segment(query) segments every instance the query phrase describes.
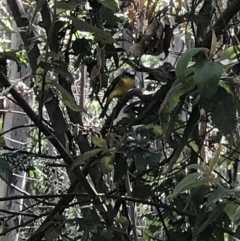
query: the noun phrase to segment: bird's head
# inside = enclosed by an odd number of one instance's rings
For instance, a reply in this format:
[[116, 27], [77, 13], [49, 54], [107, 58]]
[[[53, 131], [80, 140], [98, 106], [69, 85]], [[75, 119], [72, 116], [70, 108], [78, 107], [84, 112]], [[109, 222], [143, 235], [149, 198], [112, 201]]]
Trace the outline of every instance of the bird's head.
[[124, 71], [123, 71], [122, 75], [124, 76], [122, 77], [134, 79], [136, 78], [135, 72], [134, 74], [134, 71], [126, 70]]

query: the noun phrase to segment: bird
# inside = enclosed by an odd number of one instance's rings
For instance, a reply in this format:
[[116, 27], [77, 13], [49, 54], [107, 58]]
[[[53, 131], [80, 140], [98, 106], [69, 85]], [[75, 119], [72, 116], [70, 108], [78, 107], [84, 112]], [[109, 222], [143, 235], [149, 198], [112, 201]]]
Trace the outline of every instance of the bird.
[[106, 100], [106, 102], [99, 117], [99, 118], [103, 118], [105, 116], [109, 105], [113, 99], [113, 98], [117, 98], [122, 96], [126, 94], [130, 89], [135, 88], [136, 81], [136, 77], [134, 73], [129, 71], [130, 70], [125, 70], [113, 80], [111, 84], [106, 91], [104, 95], [102, 103]]
[[149, 69], [145, 71], [150, 73], [149, 74], [146, 78], [147, 79], [155, 80], [156, 81], [160, 83], [164, 83], [168, 82], [168, 77], [169, 73], [175, 72], [175, 70], [171, 63], [165, 62], [164, 62], [162, 66], [161, 66], [156, 69]]

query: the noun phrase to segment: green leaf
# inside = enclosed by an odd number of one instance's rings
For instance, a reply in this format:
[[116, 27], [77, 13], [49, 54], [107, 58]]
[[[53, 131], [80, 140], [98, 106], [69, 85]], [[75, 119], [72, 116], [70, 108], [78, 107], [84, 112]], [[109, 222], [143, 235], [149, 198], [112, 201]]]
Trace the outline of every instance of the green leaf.
[[90, 40], [87, 39], [83, 37], [84, 38], [78, 39], [77, 39], [73, 42], [72, 47], [73, 50], [75, 55], [79, 55], [84, 56], [91, 55], [91, 50], [92, 48], [90, 44]]
[[149, 141], [153, 140], [156, 135], [152, 127], [151, 129], [149, 124], [148, 126], [143, 125], [141, 126], [136, 128], [135, 133], [136, 138], [140, 141], [148, 142]]
[[149, 166], [152, 170], [157, 170], [160, 161], [160, 157], [161, 157], [159, 153], [155, 153], [148, 150], [140, 147], [137, 147], [128, 153], [129, 158], [130, 157], [134, 156], [135, 160], [136, 166], [145, 166], [145, 168], [148, 164]]
[[221, 146], [222, 148], [221, 144], [219, 144], [217, 149], [213, 158], [210, 162], [209, 167], [210, 171], [212, 171], [215, 166], [218, 162], [220, 156]]
[[116, 224], [120, 224], [121, 225], [123, 229], [127, 229], [129, 227], [130, 223], [127, 217], [126, 216], [122, 216], [117, 219], [116, 220]]
[[180, 181], [175, 188], [172, 194], [171, 194], [167, 197], [171, 199], [178, 195], [181, 191], [186, 190], [187, 187], [194, 182], [200, 177], [200, 173], [193, 173], [189, 174]]
[[123, 155], [118, 153], [118, 154], [115, 155], [114, 164], [114, 182], [117, 182], [122, 179], [123, 176], [127, 174], [128, 170], [128, 164], [124, 156]]
[[219, 85], [221, 87], [226, 90], [229, 94], [233, 95], [233, 92], [229, 83], [225, 81], [220, 80]]
[[225, 212], [229, 218], [233, 223], [234, 220], [236, 211], [238, 207], [238, 204], [237, 204], [233, 202], [228, 202], [224, 209]]
[[188, 64], [194, 55], [195, 55], [201, 51], [205, 53], [206, 54], [208, 53], [209, 49], [205, 48], [192, 48], [184, 53], [177, 64], [176, 69], [176, 75], [180, 82], [184, 83], [185, 81], [186, 83], [186, 79], [185, 70], [187, 69], [188, 65]]
[[45, 237], [47, 241], [51, 241], [56, 240], [59, 236], [58, 231], [54, 225], [53, 225], [47, 229], [44, 233], [44, 237]]
[[213, 124], [224, 134], [226, 135], [231, 133], [235, 128], [237, 123], [236, 114], [236, 107], [232, 96], [223, 89], [219, 88], [218, 92], [214, 97], [214, 99], [210, 100], [214, 105], [213, 110], [211, 114]]
[[200, 61], [196, 63], [194, 77], [194, 82], [197, 84], [200, 94], [203, 98], [207, 98], [210, 99], [216, 94], [218, 87], [219, 82], [222, 74], [223, 69], [221, 64], [219, 63], [207, 61], [203, 60], [205, 61]]
[[100, 166], [103, 173], [103, 174], [107, 174], [113, 171], [114, 169], [113, 161], [113, 157], [109, 155], [107, 156], [105, 156], [100, 159]]
[[196, 181], [192, 183], [185, 187], [185, 190], [190, 190], [194, 188], [202, 185], [206, 185], [209, 181], [209, 177], [205, 176], [206, 177], [203, 177]]
[[187, 82], [183, 83], [180, 83], [172, 87], [167, 94], [159, 110], [159, 114], [161, 114], [164, 109], [164, 112], [169, 113], [176, 107], [180, 99], [180, 97], [186, 93], [194, 88], [196, 84], [192, 80], [192, 78], [190, 78]]
[[240, 207], [239, 205], [235, 213], [234, 220], [235, 224], [239, 224], [240, 222]]
[[119, 11], [119, 7], [118, 0], [100, 0], [99, 2], [104, 6], [107, 8], [108, 8], [114, 11], [115, 12]]
[[144, 235], [142, 239], [142, 241], [148, 241], [149, 239], [149, 237], [153, 237], [154, 236], [154, 232], [155, 233], [161, 229], [162, 229], [162, 223], [157, 218], [153, 218], [153, 220], [149, 220], [149, 223], [146, 230], [144, 231]]
[[62, 100], [64, 104], [72, 110], [78, 112], [82, 112], [86, 113], [86, 110], [83, 108], [77, 105], [75, 100], [72, 95], [59, 84], [54, 82], [52, 83], [50, 83], [54, 86], [61, 92], [63, 99], [64, 100]]
[[209, 226], [214, 221], [221, 215], [226, 205], [225, 203], [221, 203], [220, 205], [214, 208], [213, 212], [212, 212], [208, 215], [208, 219], [203, 223], [197, 227], [194, 228], [193, 232], [194, 238], [195, 238]]
[[189, 165], [185, 168], [190, 169], [194, 169], [204, 171], [203, 166], [199, 164], [193, 164]]
[[186, 210], [188, 210], [188, 205], [189, 207], [193, 206], [197, 209], [195, 210], [199, 210], [202, 204], [204, 199], [205, 199], [205, 195], [209, 192], [210, 188], [208, 186], [204, 185], [201, 185], [195, 188], [192, 188], [190, 195], [187, 198], [187, 205], [185, 209]]
[[2, 136], [0, 136], [0, 148], [4, 148], [2, 147], [6, 146], [5, 138]]
[[0, 178], [6, 182], [6, 183], [10, 185], [12, 181], [13, 173], [12, 174], [12, 169], [9, 164], [5, 159], [5, 158], [0, 157]]
[[193, 129], [198, 123], [200, 116], [199, 108], [196, 104], [193, 109], [186, 126], [184, 130], [184, 133], [181, 140], [178, 144], [177, 148], [176, 148], [174, 153], [170, 159], [168, 163], [169, 165], [169, 170], [172, 169], [172, 168], [177, 161], [183, 149], [188, 143], [189, 136], [191, 133]]
[[232, 59], [235, 58], [239, 53], [240, 55], [240, 45], [236, 45], [238, 46], [232, 46], [226, 49], [222, 54], [219, 59], [219, 61], [221, 61], [226, 59], [230, 60], [228, 59]]
[[163, 133], [162, 127], [159, 125], [148, 125], [147, 124], [146, 129], [152, 129], [155, 134], [159, 136], [161, 136]]
[[234, 192], [234, 190], [222, 188], [217, 188], [219, 189], [214, 190], [208, 195], [207, 200], [206, 206], [208, 206], [213, 203], [215, 203], [215, 202], [228, 196], [232, 193]]
[[108, 149], [106, 140], [102, 138], [93, 136], [92, 139], [93, 143], [98, 147], [102, 148], [103, 149]]
[[135, 185], [132, 192], [132, 196], [136, 198], [144, 199], [148, 197], [149, 197], [149, 196], [151, 193], [151, 187], [150, 185], [146, 185], [142, 182], [138, 183], [136, 184], [138, 185]]
[[197, 144], [195, 140], [193, 140], [189, 142], [189, 146], [197, 153], [198, 153], [199, 149]]
[[75, 159], [75, 161], [74, 161], [69, 169], [69, 172], [73, 172], [71, 171], [76, 167], [81, 165], [86, 161], [92, 157], [93, 157], [99, 153], [103, 151], [103, 149], [101, 148], [97, 148], [99, 149], [94, 149], [90, 151], [84, 153]]
[[13, 23], [14, 22], [10, 21], [10, 16], [7, 20], [7, 18], [4, 19], [5, 27], [6, 27], [8, 31], [13, 31]]
[[[118, 23], [122, 21], [120, 18], [115, 15], [114, 15], [113, 11], [112, 11], [109, 9], [103, 6], [102, 6], [100, 10], [101, 11], [101, 15], [104, 22], [106, 22], [105, 25], [106, 29], [108, 27], [112, 28], [116, 28], [118, 27]], [[124, 52], [124, 49], [120, 48], [117, 49], [121, 49], [121, 52]], [[108, 50], [106, 47], [106, 51], [108, 52]], [[115, 52], [116, 54], [116, 51]]]
[[107, 32], [100, 29], [88, 23], [76, 18], [69, 16], [68, 18], [71, 20], [75, 28], [80, 31], [90, 32], [94, 34], [97, 39], [102, 43], [108, 43], [110, 44], [115, 42], [115, 41], [112, 36], [110, 32]]
[[238, 226], [235, 232], [234, 238], [235, 237], [238, 239], [240, 239], [240, 226]]

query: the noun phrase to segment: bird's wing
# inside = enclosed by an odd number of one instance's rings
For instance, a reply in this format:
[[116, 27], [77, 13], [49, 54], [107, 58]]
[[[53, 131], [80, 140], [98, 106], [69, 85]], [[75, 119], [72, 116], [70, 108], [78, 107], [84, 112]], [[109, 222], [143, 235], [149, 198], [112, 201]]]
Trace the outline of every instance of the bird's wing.
[[104, 95], [103, 100], [103, 104], [105, 100], [107, 97], [108, 99], [108, 97], [112, 91], [116, 88], [121, 80], [122, 74], [119, 75], [114, 79], [113, 80], [109, 87], [107, 89]]

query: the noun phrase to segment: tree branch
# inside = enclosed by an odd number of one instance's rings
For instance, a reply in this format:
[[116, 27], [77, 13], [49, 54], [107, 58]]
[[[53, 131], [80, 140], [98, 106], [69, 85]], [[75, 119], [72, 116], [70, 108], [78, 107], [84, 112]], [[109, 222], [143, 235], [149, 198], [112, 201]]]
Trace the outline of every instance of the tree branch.
[[[68, 152], [63, 146], [57, 138], [52, 135], [52, 131], [39, 120], [39, 118], [34, 112], [28, 104], [17, 91], [15, 88], [11, 88], [9, 92], [17, 102], [21, 108], [25, 111], [28, 116], [33, 122], [50, 141], [62, 157], [69, 167], [73, 162], [74, 161]], [[99, 208], [99, 203], [101, 203], [100, 199], [99, 199], [97, 194], [93, 187], [91, 187], [91, 186], [83, 173], [79, 168], [75, 168], [73, 171], [77, 178], [92, 198]], [[10, 87], [11, 85], [4, 74], [0, 71], [0, 78], [2, 85], [6, 88]], [[100, 208], [101, 213], [103, 214], [103, 210], [105, 210]]]
[[[235, 15], [240, 11], [240, 1], [238, 0], [234, 0], [223, 13], [213, 26], [213, 30], [215, 31], [216, 36], [217, 36], [221, 35], [223, 31], [234, 16]], [[211, 47], [212, 33], [212, 29], [210, 29], [206, 35], [203, 41], [199, 45], [203, 47], [209, 48]]]

